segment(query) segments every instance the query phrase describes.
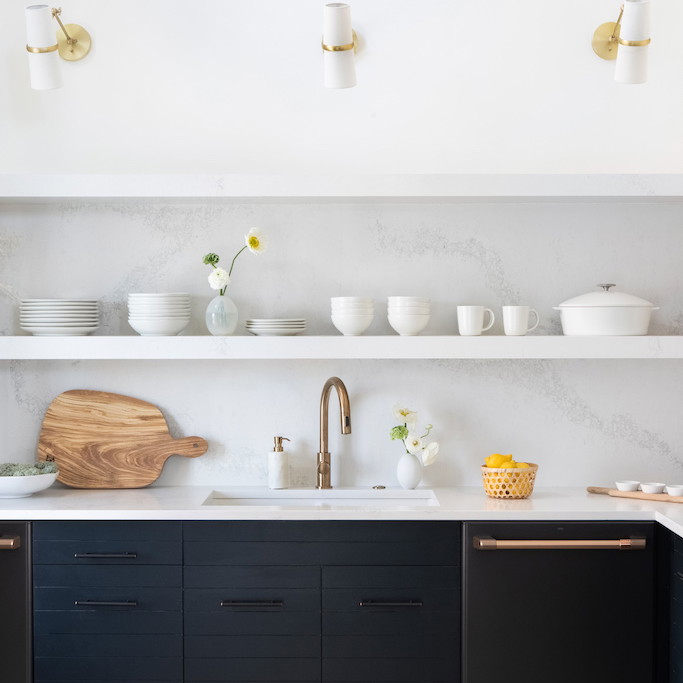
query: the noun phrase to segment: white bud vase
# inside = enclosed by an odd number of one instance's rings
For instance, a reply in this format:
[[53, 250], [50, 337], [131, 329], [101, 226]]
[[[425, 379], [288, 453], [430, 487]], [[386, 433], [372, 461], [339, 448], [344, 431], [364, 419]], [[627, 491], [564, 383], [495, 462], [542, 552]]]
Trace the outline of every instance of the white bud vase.
[[422, 465], [418, 457], [406, 452], [402, 456], [399, 460], [397, 467], [397, 478], [401, 487], [405, 489], [415, 489], [420, 483], [422, 475]]
[[212, 299], [207, 308], [205, 318], [207, 328], [212, 335], [219, 336], [225, 336], [230, 335], [235, 331], [238, 320], [238, 311], [233, 301], [226, 296], [219, 295]]

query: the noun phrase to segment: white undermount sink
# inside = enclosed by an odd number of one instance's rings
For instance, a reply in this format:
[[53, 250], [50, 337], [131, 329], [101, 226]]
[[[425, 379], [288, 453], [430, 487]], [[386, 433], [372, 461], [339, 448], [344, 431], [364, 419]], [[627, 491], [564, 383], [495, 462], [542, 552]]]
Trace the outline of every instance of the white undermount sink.
[[402, 489], [344, 488], [335, 488], [326, 490], [308, 489], [293, 489], [271, 490], [258, 487], [237, 489], [213, 490], [202, 505], [243, 506], [313, 507], [385, 507], [401, 508], [410, 507], [439, 506], [439, 502], [433, 490], [429, 489], [406, 490]]

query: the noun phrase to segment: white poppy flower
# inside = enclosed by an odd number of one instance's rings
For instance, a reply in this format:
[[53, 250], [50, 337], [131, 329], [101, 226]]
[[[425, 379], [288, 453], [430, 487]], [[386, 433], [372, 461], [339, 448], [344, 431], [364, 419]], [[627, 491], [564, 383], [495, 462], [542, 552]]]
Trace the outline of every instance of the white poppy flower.
[[438, 442], [431, 442], [426, 445], [422, 453], [422, 461], [424, 466], [428, 466], [432, 464], [436, 460], [439, 450], [439, 446]]
[[230, 278], [227, 271], [222, 268], [214, 268], [208, 277], [209, 283], [212, 289], [220, 290], [227, 286], [230, 282]]
[[405, 444], [408, 451], [410, 453], [413, 455], [417, 455], [421, 453], [424, 447], [421, 438], [417, 434], [413, 433], [409, 433], [405, 440]]
[[414, 426], [417, 420], [417, 412], [413, 411], [408, 408], [402, 407], [396, 404], [393, 408], [393, 414], [394, 418], [400, 422], [405, 424], [410, 427]]
[[253, 254], [262, 254], [267, 248], [267, 239], [264, 233], [258, 228], [251, 228], [249, 232], [245, 237], [245, 244]]

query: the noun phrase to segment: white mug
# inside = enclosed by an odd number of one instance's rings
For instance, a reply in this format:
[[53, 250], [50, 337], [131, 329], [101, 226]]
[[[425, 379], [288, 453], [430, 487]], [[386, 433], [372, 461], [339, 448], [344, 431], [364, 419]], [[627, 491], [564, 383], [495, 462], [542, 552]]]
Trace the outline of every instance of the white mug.
[[[503, 306], [503, 315], [504, 331], [506, 335], [515, 336], [522, 336], [535, 329], [539, 325], [540, 319], [537, 311], [529, 306]], [[529, 328], [529, 319], [530, 313], [534, 315], [536, 319], [533, 325]]]
[[[492, 310], [483, 306], [473, 305], [466, 306], [457, 306], [457, 314], [459, 333], [464, 336], [477, 336], [490, 329], [496, 320]], [[488, 313], [490, 317], [488, 324], [484, 326], [484, 313]]]

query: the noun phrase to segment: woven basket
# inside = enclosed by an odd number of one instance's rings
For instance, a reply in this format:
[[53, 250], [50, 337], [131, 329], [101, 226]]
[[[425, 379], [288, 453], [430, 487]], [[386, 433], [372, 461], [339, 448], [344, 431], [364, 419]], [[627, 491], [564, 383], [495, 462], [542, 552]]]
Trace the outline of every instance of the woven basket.
[[521, 499], [529, 497], [532, 493], [537, 471], [539, 465], [529, 462], [529, 468], [490, 468], [485, 466], [481, 467], [484, 489], [487, 496], [500, 499]]

